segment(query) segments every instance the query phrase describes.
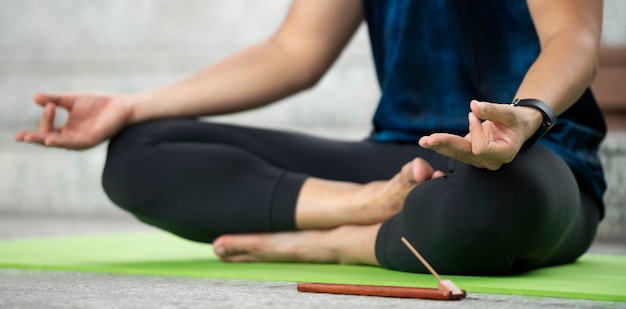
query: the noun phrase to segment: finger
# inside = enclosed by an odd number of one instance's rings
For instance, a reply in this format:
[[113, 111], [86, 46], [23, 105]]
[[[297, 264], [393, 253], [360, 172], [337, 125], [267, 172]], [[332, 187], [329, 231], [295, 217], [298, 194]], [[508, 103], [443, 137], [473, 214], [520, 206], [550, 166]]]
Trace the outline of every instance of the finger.
[[45, 137], [43, 144], [45, 146], [61, 148], [76, 150], [81, 150], [89, 147], [87, 142], [77, 138], [69, 138], [60, 134], [56, 133], [52, 133]]
[[44, 107], [44, 111], [39, 125], [38, 132], [45, 133], [53, 131], [54, 129], [55, 105], [51, 103], [47, 103]]
[[33, 131], [29, 132], [24, 132], [23, 139], [24, 142], [39, 144], [46, 146], [53, 146], [55, 145], [51, 145], [48, 141], [52, 139], [56, 138], [54, 137], [60, 135], [56, 132], [40, 132]]
[[512, 126], [517, 123], [517, 119], [513, 110], [513, 107], [507, 104], [499, 104], [495, 103], [479, 102], [473, 99], [470, 104], [470, 108], [475, 115], [480, 119], [489, 120], [508, 126]]
[[29, 143], [33, 143], [40, 144], [44, 145], [46, 137], [50, 134], [49, 133], [45, 133], [33, 131], [26, 131], [28, 132], [23, 132], [22, 141]]
[[471, 150], [471, 142], [462, 137], [450, 134], [438, 133], [426, 137], [427, 143], [425, 141], [426, 148], [433, 150], [442, 155], [480, 168], [484, 167], [484, 165], [480, 158], [474, 155]]
[[437, 146], [440, 141], [441, 141], [441, 137], [439, 137], [435, 136], [440, 134], [441, 133], [436, 133], [431, 135], [422, 137], [418, 140], [418, 144], [422, 147], [427, 148], [432, 148], [433, 146]]
[[455, 135], [442, 133], [436, 133], [431, 135], [420, 140], [420, 144], [424, 147], [435, 151], [443, 155], [456, 159], [458, 159], [462, 157], [466, 157], [468, 153], [471, 153], [471, 146], [470, 142], [461, 137]]
[[476, 155], [484, 154], [488, 149], [488, 142], [485, 136], [481, 121], [473, 112], [468, 113], [470, 137], [469, 139], [471, 144], [471, 152]]
[[38, 93], [32, 98], [39, 106], [44, 106], [48, 103], [52, 103], [55, 105], [60, 106], [67, 109], [71, 109], [74, 103], [76, 98], [74, 94], [63, 94], [57, 93], [59, 94], [49, 93]]
[[435, 133], [428, 136], [422, 137], [419, 141], [420, 146], [427, 148], [442, 147], [442, 146], [449, 147], [453, 146], [459, 149], [463, 149], [469, 152], [470, 150], [470, 146], [469, 141], [459, 136], [453, 134], [441, 133]]
[[24, 141], [24, 136], [30, 131], [20, 131], [15, 134], [15, 140], [18, 141]]
[[42, 146], [61, 148], [75, 150], [82, 150], [90, 147], [90, 141], [74, 138], [70, 138], [63, 136], [57, 131], [45, 133], [33, 131], [24, 131], [16, 133], [16, 140], [23, 142], [44, 145]]

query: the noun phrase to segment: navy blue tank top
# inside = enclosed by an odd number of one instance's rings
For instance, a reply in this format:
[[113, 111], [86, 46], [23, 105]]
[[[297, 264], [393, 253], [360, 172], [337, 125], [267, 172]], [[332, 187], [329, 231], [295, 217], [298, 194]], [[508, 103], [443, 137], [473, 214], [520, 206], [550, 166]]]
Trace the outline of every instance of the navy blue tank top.
[[[473, 99], [491, 102], [507, 103], [511, 102], [525, 74], [540, 53], [540, 44], [526, 2], [522, 0], [363, 0], [378, 80], [382, 94], [374, 116], [371, 139], [381, 142], [414, 142], [422, 136], [436, 132], [445, 132], [464, 135], [468, 132], [469, 101]], [[580, 185], [602, 205], [602, 197], [606, 186], [597, 151], [606, 131], [604, 120], [591, 93], [588, 89], [583, 96], [568, 110], [560, 115], [555, 126], [539, 142], [563, 158], [573, 171]]]

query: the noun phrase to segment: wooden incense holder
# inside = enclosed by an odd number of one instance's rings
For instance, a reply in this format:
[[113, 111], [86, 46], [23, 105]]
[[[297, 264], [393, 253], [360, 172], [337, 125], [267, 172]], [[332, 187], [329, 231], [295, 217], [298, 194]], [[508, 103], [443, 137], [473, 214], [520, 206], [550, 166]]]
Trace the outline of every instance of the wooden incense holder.
[[466, 291], [459, 289], [451, 280], [442, 280], [438, 274], [403, 236], [402, 241], [435, 277], [438, 281], [438, 288], [419, 288], [391, 286], [362, 285], [344, 284], [308, 283], [301, 283], [297, 284], [297, 291], [302, 292], [359, 295], [374, 296], [429, 299], [442, 300], [459, 300], [466, 297]]
[[462, 294], [453, 294], [451, 291], [439, 288], [416, 288], [408, 287], [386, 286], [364, 285], [340, 284], [310, 283], [298, 283], [297, 290], [301, 292], [327, 293], [334, 294], [362, 295], [369, 296], [393, 297], [406, 298], [415, 298], [441, 300], [456, 300], [464, 298], [467, 295], [463, 292]]

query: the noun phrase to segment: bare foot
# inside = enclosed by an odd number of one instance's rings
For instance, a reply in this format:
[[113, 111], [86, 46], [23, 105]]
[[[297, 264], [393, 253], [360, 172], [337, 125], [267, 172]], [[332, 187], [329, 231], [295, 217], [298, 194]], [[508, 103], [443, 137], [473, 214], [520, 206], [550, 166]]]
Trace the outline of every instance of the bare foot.
[[355, 194], [355, 199], [360, 205], [359, 209], [355, 209], [355, 212], [363, 215], [359, 223], [364, 224], [370, 224], [379, 223], [384, 221], [399, 213], [402, 209], [406, 197], [410, 191], [420, 184], [431, 179], [445, 175], [440, 171], [434, 171], [432, 167], [423, 159], [417, 158], [403, 166], [400, 172], [388, 181], [379, 181], [366, 184]]
[[299, 229], [321, 229], [353, 224], [366, 225], [380, 223], [400, 212], [407, 194], [414, 188], [425, 181], [445, 175], [440, 171], [435, 171], [425, 160], [417, 158], [403, 166], [400, 172], [388, 181], [374, 181], [364, 185], [310, 178], [306, 182], [301, 191], [296, 210], [296, 224]]
[[330, 230], [315, 230], [275, 233], [259, 234], [225, 235], [219, 237], [213, 243], [215, 253], [225, 262], [301, 262], [324, 263], [359, 264], [379, 265], [375, 257], [374, 249], [376, 236], [381, 224], [366, 226], [344, 226]]
[[305, 262], [379, 265], [375, 256], [375, 241], [381, 222], [400, 212], [407, 194], [414, 188], [425, 181], [445, 175], [440, 171], [436, 171], [423, 159], [416, 159], [403, 166], [400, 172], [388, 181], [377, 181], [363, 185], [309, 178], [303, 187], [296, 211], [296, 219], [299, 228], [309, 230], [289, 232], [258, 234], [224, 235], [216, 239], [213, 244], [215, 253], [225, 262]]

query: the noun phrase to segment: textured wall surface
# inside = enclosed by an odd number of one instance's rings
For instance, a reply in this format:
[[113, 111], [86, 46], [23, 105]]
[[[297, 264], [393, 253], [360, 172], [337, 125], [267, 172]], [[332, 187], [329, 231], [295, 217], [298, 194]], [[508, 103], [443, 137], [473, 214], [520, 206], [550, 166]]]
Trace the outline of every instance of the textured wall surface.
[[[146, 90], [175, 81], [215, 62], [224, 57], [266, 37], [278, 27], [288, 9], [289, 0], [258, 1], [152, 0], [127, 1], [119, 0], [60, 0], [52, 2], [43, 0], [0, 0], [0, 129], [0, 211], [41, 214], [85, 214], [115, 215], [121, 213], [111, 205], [100, 188], [100, 173], [104, 161], [105, 145], [81, 153], [14, 143], [12, 133], [19, 129], [35, 128], [42, 110], [29, 99], [38, 91], [72, 91], [81, 90], [126, 93]], [[362, 27], [342, 56], [315, 89], [286, 99], [268, 108], [231, 116], [217, 117], [220, 121], [312, 131], [321, 134], [337, 132], [346, 137], [363, 137], [369, 129], [369, 119], [380, 93], [374, 75], [366, 30]]]
[[602, 37], [602, 43], [606, 46], [626, 46], [626, 1], [620, 0], [604, 0], [603, 32]]
[[[272, 33], [287, 12], [289, 0], [246, 1], [242, 0], [185, 0], [181, 1], [149, 0], [124, 1], [120, 0], [0, 0], [0, 159], [0, 213], [51, 215], [119, 216], [123, 213], [111, 205], [100, 188], [100, 174], [104, 159], [105, 145], [83, 152], [74, 152], [13, 143], [13, 133], [18, 129], [35, 128], [41, 109], [29, 100], [37, 91], [66, 91], [83, 90], [125, 93], [145, 90], [169, 83], [194, 72]], [[286, 99], [271, 107], [238, 115], [216, 118], [221, 121], [312, 131], [317, 134], [337, 134], [345, 138], [365, 136], [369, 128], [369, 118], [374, 109], [379, 91], [373, 70], [366, 30], [363, 26], [332, 69], [314, 89]], [[600, 233], [610, 238], [626, 234], [626, 199], [624, 195], [626, 163], [626, 135], [613, 132], [602, 153], [610, 184], [607, 199], [610, 208]], [[626, 46], [625, 2], [621, 0], [606, 0], [603, 44]]]

